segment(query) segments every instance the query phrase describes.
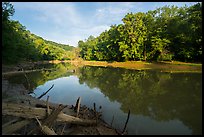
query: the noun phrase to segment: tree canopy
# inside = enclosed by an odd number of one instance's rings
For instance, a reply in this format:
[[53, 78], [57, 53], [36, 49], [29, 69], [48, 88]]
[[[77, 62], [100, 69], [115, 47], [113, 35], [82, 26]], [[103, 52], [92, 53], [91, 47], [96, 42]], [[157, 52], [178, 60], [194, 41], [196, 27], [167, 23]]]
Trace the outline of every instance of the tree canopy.
[[109, 30], [104, 31], [97, 37], [91, 36], [86, 40], [80, 40], [78, 43], [78, 48], [69, 45], [61, 44], [44, 39], [32, 33], [18, 21], [11, 20], [10, 16], [14, 16], [15, 10], [12, 4], [8, 2], [2, 2], [2, 61], [4, 62], [15, 63], [22, 60], [30, 60], [34, 61], [41, 60], [67, 60], [76, 58], [79, 56], [86, 60], [111, 61], [135, 61], [139, 60], [150, 61], [174, 60], [190, 62], [201, 62], [202, 60], [202, 3], [197, 3], [189, 7], [185, 6], [179, 8], [175, 6], [166, 6], [149, 11], [145, 13], [141, 12], [135, 13], [127, 13], [122, 20], [123, 24], [111, 25]]
[[46, 60], [59, 60], [72, 59], [75, 57], [74, 54], [74, 47], [69, 45], [61, 44], [54, 42], [46, 40], [36, 35], [31, 33], [30, 31], [26, 30], [26, 27], [22, 25], [19, 21], [15, 21], [10, 19], [10, 16], [14, 15], [15, 10], [12, 4], [8, 2], [3, 2], [2, 5], [2, 59], [3, 63], [16, 63], [23, 60], [31, 61]]
[[116, 25], [112, 25], [109, 30], [102, 32], [99, 36], [95, 38], [91, 36], [85, 41], [80, 40], [78, 43], [78, 47], [80, 48], [80, 55], [83, 59], [88, 60], [121, 61], [144, 60], [153, 60], [157, 61], [168, 60], [191, 61], [201, 61], [202, 53], [202, 3], [198, 3], [194, 5], [189, 7], [184, 6], [179, 8], [175, 6], [166, 6], [144, 13], [140, 12], [136, 13], [127, 13], [122, 20], [123, 24]]

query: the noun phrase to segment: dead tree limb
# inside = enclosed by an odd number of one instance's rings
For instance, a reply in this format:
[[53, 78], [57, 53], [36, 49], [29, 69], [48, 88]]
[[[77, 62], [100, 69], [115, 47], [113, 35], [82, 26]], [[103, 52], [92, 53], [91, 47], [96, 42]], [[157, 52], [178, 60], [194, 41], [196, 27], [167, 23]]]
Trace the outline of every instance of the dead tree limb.
[[7, 126], [2, 127], [2, 133], [5, 134], [11, 134], [16, 131], [20, 129], [30, 123], [30, 121], [28, 120], [23, 120], [19, 121], [15, 123], [12, 124], [10, 121], [10, 124], [5, 125]]
[[46, 125], [42, 125], [41, 123], [37, 118], [36, 116], [36, 119], [39, 125], [42, 132], [46, 135], [58, 135], [56, 133], [47, 126]]
[[2, 125], [2, 129], [3, 128], [13, 123], [16, 123], [19, 119], [20, 118], [16, 118]]
[[94, 109], [94, 115], [96, 119], [97, 124], [98, 122], [98, 116], [96, 110], [96, 106], [95, 102], [93, 103]]
[[47, 117], [49, 118], [47, 118], [43, 121], [43, 125], [45, 125], [49, 127], [53, 124], [54, 120], [56, 120], [59, 113], [66, 107], [67, 107], [67, 105], [63, 106], [64, 105], [60, 104], [57, 109], [53, 110], [51, 114]]
[[22, 70], [26, 79], [28, 86], [29, 91], [30, 90], [30, 86], [31, 88], [30, 83], [25, 71], [22, 66], [19, 65], [19, 66]]
[[50, 114], [49, 103], [49, 96], [47, 96], [46, 104], [47, 106], [47, 116], [51, 115]]
[[[38, 108], [47, 108], [47, 104], [35, 104], [35, 107]], [[56, 107], [53, 105], [49, 104], [49, 109], [54, 109]]]
[[114, 119], [114, 115], [113, 115], [111, 123], [111, 127], [112, 126]]
[[40, 96], [37, 98], [40, 99], [50, 91], [54, 86], [54, 84], [53, 84], [50, 89], [49, 89]]
[[77, 106], [77, 113], [76, 117], [78, 117], [80, 109], [80, 107], [81, 97], [79, 97], [79, 100]]
[[60, 135], [63, 135], [65, 127], [66, 127], [66, 123], [65, 123]]
[[127, 119], [123, 130], [122, 133], [123, 135], [125, 133], [127, 125], [129, 118], [130, 114], [130, 110], [129, 109]]
[[81, 97], [78, 97], [78, 98], [75, 105], [74, 110], [77, 112], [76, 117], [78, 117], [80, 108]]

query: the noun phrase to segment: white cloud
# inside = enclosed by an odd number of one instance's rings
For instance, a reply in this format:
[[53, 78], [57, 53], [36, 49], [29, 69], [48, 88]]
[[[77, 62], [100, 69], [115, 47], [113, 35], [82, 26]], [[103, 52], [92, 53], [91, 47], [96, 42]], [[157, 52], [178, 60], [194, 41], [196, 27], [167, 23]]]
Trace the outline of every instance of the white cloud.
[[96, 9], [95, 17], [97, 22], [103, 24], [101, 23], [106, 23], [111, 25], [116, 24], [122, 23], [122, 19], [126, 14], [131, 12], [132, 11], [139, 11], [141, 9], [141, 5], [145, 4], [144, 3], [138, 2], [120, 2], [114, 3], [116, 2], [111, 2], [107, 4], [107, 5], [100, 8]]
[[[100, 35], [100, 33], [110, 28], [110, 24], [111, 25], [122, 23], [122, 18], [129, 12], [143, 12], [146, 10], [152, 10], [158, 6], [162, 5], [162, 3], [155, 2], [151, 4], [149, 4], [142, 2], [104, 2], [98, 3], [98, 8], [91, 14], [85, 14], [83, 10], [92, 10], [81, 6], [77, 7], [79, 3], [69, 2], [65, 2], [67, 3], [61, 2], [13, 2], [15, 10], [21, 10], [22, 14], [20, 15], [30, 17], [29, 22], [30, 20], [29, 27], [36, 23], [39, 24], [30, 29], [34, 29], [37, 35], [41, 36], [46, 39], [61, 43], [70, 45], [77, 46], [78, 41], [86, 39], [91, 35], [95, 36], [95, 37]], [[18, 17], [19, 19], [24, 17]], [[30, 21], [32, 18], [32, 22]]]
[[[117, 24], [127, 12], [128, 12], [134, 7], [132, 2], [124, 2], [114, 3], [110, 2], [108, 3], [104, 3], [100, 6], [101, 8], [96, 9], [96, 12], [92, 16], [84, 15], [82, 11], [77, 10], [76, 3], [68, 2], [69, 3], [55, 2], [19, 2], [14, 3], [17, 10], [30, 10], [36, 14], [29, 15], [32, 19], [41, 24], [41, 28], [39, 30], [35, 30], [39, 36], [41, 36], [46, 39], [65, 44], [69, 44], [75, 46], [77, 46], [78, 41], [87, 39], [91, 35], [95, 36], [99, 36], [102, 32], [109, 29], [110, 25]], [[46, 29], [50, 26], [49, 30]]]

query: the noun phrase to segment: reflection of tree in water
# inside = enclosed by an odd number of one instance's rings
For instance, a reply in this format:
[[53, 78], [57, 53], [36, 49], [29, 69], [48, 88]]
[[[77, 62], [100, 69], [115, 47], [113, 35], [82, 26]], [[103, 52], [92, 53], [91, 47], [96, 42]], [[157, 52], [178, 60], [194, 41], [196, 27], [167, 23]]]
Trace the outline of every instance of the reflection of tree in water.
[[[61, 63], [57, 64], [41, 64], [40, 66], [36, 66], [35, 70], [36, 69], [40, 69], [45, 68], [45, 69], [41, 71], [37, 71], [30, 73], [28, 73], [26, 74], [28, 78], [31, 85], [30, 89], [28, 90], [32, 91], [37, 87], [40, 85], [42, 85], [46, 82], [50, 80], [51, 80], [62, 77], [63, 76], [69, 76], [73, 74], [71, 71], [67, 71], [74, 69], [72, 65], [69, 63]], [[28, 87], [28, 85], [26, 80], [24, 74], [20, 73], [22, 74], [17, 74], [14, 76], [7, 76], [7, 78], [10, 82], [14, 83], [23, 84], [27, 89]]]
[[123, 69], [115, 68], [91, 67], [82, 67], [81, 70], [81, 74], [79, 75], [80, 83], [85, 83], [91, 88], [95, 87], [100, 88], [104, 95], [108, 96], [111, 101], [117, 101], [121, 103], [121, 109], [127, 113], [129, 108], [133, 114], [148, 116], [159, 121], [166, 121], [175, 119], [179, 119], [181, 121], [187, 126], [193, 130], [193, 134], [201, 134], [202, 129], [201, 118], [202, 120], [201, 91], [202, 93], [201, 86], [201, 74], [181, 73], [163, 73], [156, 71], [140, 71]]

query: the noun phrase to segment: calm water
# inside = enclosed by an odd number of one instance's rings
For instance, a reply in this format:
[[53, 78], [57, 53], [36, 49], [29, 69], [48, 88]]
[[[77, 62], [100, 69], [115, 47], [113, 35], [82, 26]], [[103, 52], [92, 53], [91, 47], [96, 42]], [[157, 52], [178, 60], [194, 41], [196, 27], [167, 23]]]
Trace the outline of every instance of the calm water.
[[7, 76], [10, 82], [17, 83], [22, 83], [26, 86], [31, 90], [35, 90], [33, 96], [37, 97], [50, 88], [54, 84], [53, 89], [41, 99], [45, 100], [49, 94], [51, 102], [74, 105], [78, 97], [82, 97], [81, 104], [93, 108], [93, 104], [95, 101], [97, 109], [102, 105], [103, 119], [110, 124], [114, 115], [113, 127], [123, 130], [129, 108], [131, 113], [127, 127], [128, 133], [136, 135], [151, 134], [169, 134], [167, 135], [176, 134], [188, 135], [195, 134], [202, 134], [202, 73], [166, 73], [154, 70], [142, 71], [132, 70], [117, 68], [91, 67], [75, 68], [69, 64], [55, 64], [57, 65], [43, 66], [43, 67], [52, 69], [27, 74], [27, 75], [32, 86], [28, 87], [24, 75], [20, 74], [11, 76]]

